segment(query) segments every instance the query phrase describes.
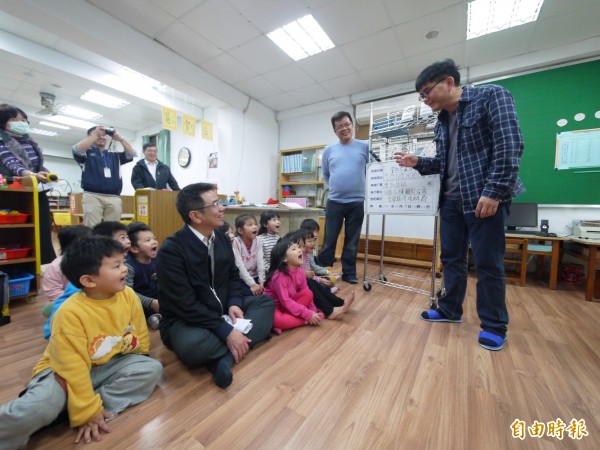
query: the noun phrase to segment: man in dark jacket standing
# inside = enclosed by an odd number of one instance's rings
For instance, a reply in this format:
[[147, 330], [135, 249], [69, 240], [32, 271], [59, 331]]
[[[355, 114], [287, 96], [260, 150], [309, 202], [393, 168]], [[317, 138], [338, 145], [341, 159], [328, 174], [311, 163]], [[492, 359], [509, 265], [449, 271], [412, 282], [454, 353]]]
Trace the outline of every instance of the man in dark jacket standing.
[[[224, 207], [216, 192], [216, 186], [208, 183], [197, 183], [186, 186], [178, 193], [176, 204], [177, 210], [185, 223], [184, 227], [166, 239], [162, 245], [157, 257], [157, 270], [161, 320], [159, 328], [162, 341], [173, 350], [184, 364], [191, 368], [206, 366], [212, 373], [216, 384], [222, 388], [228, 387], [233, 379], [231, 368], [233, 364], [241, 361], [252, 346], [270, 337], [275, 307], [273, 300], [265, 295], [242, 297], [241, 281], [233, 252], [230, 238], [218, 229], [223, 225]], [[240, 331], [233, 326], [241, 319], [251, 319], [252, 329]]]
[[171, 190], [175, 191], [179, 191], [180, 189], [168, 166], [157, 159], [157, 147], [153, 144], [144, 144], [143, 149], [144, 159], [139, 160], [133, 169], [131, 182], [135, 189], [150, 188], [161, 190], [166, 189], [168, 185]]

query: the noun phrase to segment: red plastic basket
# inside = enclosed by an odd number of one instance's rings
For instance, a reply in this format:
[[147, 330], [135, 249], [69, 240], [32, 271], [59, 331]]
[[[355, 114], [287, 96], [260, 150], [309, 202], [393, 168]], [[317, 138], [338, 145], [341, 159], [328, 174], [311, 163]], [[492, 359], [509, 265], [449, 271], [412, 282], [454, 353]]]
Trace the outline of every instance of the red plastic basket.
[[21, 258], [26, 258], [29, 254], [32, 249], [28, 247], [18, 247], [8, 248], [0, 247], [0, 260], [5, 260]]
[[26, 223], [30, 214], [21, 213], [19, 214], [0, 214], [0, 224], [21, 224]]

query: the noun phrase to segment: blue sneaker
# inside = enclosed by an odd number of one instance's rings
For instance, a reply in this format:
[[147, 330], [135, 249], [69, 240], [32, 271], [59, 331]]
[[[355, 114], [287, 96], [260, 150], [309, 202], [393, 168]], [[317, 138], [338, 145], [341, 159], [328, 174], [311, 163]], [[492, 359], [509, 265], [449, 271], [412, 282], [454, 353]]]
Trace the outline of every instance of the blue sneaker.
[[424, 311], [419, 315], [422, 320], [433, 322], [443, 322], [462, 323], [462, 318], [456, 319], [449, 319], [443, 316], [436, 310], [430, 309], [432, 310]]
[[507, 335], [503, 337], [492, 333], [487, 331], [482, 330], [479, 335], [478, 341], [481, 347], [488, 350], [493, 351], [497, 351], [502, 349], [507, 339]]

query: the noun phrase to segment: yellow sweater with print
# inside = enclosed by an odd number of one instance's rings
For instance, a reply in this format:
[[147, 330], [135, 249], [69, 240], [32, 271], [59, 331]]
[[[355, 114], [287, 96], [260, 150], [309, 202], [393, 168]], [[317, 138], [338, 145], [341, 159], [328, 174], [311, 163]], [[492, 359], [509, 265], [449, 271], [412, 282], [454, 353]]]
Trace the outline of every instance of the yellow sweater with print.
[[82, 291], [71, 296], [56, 312], [51, 322], [51, 336], [43, 356], [33, 369], [34, 376], [49, 367], [66, 381], [68, 397], [67, 406], [71, 427], [85, 425], [103, 410], [102, 401], [99, 394], [94, 393], [90, 373], [92, 367], [104, 364], [117, 355], [136, 354], [148, 354], [150, 345], [148, 331], [143, 310], [138, 297], [131, 288], [127, 287], [106, 300], [93, 300], [86, 296]]

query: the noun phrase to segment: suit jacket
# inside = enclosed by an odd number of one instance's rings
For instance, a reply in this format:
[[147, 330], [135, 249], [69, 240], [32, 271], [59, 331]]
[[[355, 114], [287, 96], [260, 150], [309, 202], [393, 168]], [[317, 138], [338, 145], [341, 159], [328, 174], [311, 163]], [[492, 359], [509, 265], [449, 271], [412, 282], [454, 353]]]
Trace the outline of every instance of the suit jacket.
[[132, 176], [131, 181], [134, 189], [151, 188], [162, 190], [162, 189], [166, 189], [167, 185], [174, 191], [179, 191], [180, 189], [168, 166], [157, 160], [156, 181], [152, 176], [148, 169], [144, 159], [142, 159], [137, 162], [132, 171]]
[[186, 224], [184, 227], [166, 239], [162, 245], [157, 256], [158, 293], [160, 312], [163, 317], [160, 323], [161, 338], [169, 346], [169, 327], [176, 321], [184, 321], [187, 325], [208, 329], [224, 341], [233, 328], [221, 317], [227, 313], [229, 307], [235, 305], [242, 308], [243, 302], [241, 291], [241, 283], [232, 248], [230, 238], [220, 231], [215, 230], [214, 251], [214, 281], [212, 289], [209, 282], [208, 269], [208, 248], [198, 238]]

